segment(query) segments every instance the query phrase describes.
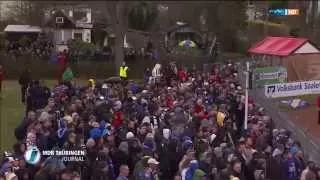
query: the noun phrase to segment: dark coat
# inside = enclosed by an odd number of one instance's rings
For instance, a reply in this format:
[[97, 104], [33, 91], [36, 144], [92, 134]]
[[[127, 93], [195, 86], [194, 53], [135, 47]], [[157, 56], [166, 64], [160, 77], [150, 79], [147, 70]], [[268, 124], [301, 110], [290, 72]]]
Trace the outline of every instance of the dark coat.
[[133, 170], [134, 168], [134, 163], [133, 165], [132, 160], [129, 155], [124, 152], [120, 150], [118, 150], [112, 155], [112, 159], [114, 166], [115, 175], [118, 176], [119, 174], [119, 172], [120, 166], [125, 164], [129, 166], [129, 169]]
[[271, 158], [267, 161], [267, 168], [266, 173], [267, 171], [266, 177], [269, 179], [285, 180], [285, 178], [282, 164], [281, 160], [280, 162], [274, 158], [273, 157]]
[[23, 120], [20, 124], [15, 130], [14, 132], [15, 136], [19, 142], [20, 141], [22, 140], [26, 137], [27, 129], [27, 128], [30, 123], [27, 119], [23, 119]]
[[37, 87], [31, 87], [28, 91], [28, 93], [29, 95], [27, 100], [29, 105], [33, 108], [31, 109], [40, 109], [44, 108], [47, 104], [48, 99], [50, 96], [50, 89], [46, 87], [41, 87], [35, 86]]
[[182, 159], [179, 154], [181, 153], [177, 152], [177, 144], [174, 140], [171, 140], [167, 141], [162, 141], [162, 142], [157, 144], [157, 153], [160, 158], [160, 165], [161, 179], [173, 179], [175, 171], [177, 173], [179, 161]]
[[30, 73], [25, 73], [21, 75], [19, 79], [19, 83], [22, 87], [26, 88], [31, 84], [32, 80], [31, 75], [30, 77]]

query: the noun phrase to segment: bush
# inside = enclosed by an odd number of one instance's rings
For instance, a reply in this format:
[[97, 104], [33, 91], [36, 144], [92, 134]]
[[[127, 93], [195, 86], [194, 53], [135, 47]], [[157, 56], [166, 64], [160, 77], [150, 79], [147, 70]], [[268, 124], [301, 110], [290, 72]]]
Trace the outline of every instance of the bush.
[[71, 40], [67, 43], [69, 51], [71, 56], [76, 56], [81, 58], [79, 59], [87, 60], [91, 58], [94, 54], [96, 50], [96, 46], [94, 44], [81, 41], [82, 40]]

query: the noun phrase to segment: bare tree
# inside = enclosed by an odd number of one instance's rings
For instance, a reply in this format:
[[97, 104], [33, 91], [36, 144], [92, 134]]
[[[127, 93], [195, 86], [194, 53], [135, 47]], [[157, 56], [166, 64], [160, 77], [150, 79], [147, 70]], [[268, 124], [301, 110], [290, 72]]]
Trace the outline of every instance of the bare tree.
[[109, 1], [107, 5], [108, 7], [107, 16], [110, 21], [111, 25], [114, 27], [115, 31], [116, 38], [115, 43], [115, 64], [116, 71], [117, 73], [124, 59], [124, 37], [127, 31], [128, 27], [128, 15], [134, 3], [135, 2], [125, 1]]
[[25, 0], [27, 1], [17, 1], [9, 3], [6, 8], [8, 8], [7, 18], [13, 20], [22, 24], [37, 25], [41, 26], [43, 23], [43, 21], [44, 9], [49, 6], [53, 4], [51, 3], [43, 3], [39, 1], [29, 1]]

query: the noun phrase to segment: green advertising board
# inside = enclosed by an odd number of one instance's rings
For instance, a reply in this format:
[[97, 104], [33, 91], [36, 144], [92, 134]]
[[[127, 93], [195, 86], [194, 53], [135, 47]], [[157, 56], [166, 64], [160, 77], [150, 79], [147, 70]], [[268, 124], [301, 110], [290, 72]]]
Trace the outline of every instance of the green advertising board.
[[253, 79], [254, 83], [253, 84], [255, 88], [264, 88], [264, 86], [269, 84], [284, 83], [287, 81], [287, 71], [286, 67], [280, 66], [276, 67], [264, 67], [256, 68], [253, 75], [254, 75]]

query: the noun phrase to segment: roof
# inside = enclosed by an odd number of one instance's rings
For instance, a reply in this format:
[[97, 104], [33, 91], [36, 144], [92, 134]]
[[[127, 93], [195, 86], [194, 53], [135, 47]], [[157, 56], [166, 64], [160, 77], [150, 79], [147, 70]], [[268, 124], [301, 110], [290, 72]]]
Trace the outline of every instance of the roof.
[[[49, 19], [45, 24], [46, 24], [46, 26], [56, 27], [65, 28], [76, 28], [76, 23], [70, 18], [61, 10], [56, 10], [58, 11], [54, 11], [54, 12]], [[64, 17], [65, 19], [65, 21], [61, 24], [57, 25], [56, 22], [56, 17]]]
[[55, 18], [58, 17], [64, 17], [66, 19], [66, 23], [62, 23], [64, 24], [59, 26], [62, 28], [78, 28], [91, 29], [93, 28], [93, 24], [91, 23], [84, 22], [80, 20], [74, 20], [73, 17], [68, 16], [63, 10], [56, 10], [58, 11], [54, 11], [54, 12], [50, 17], [45, 24], [48, 26], [51, 26], [56, 27]]
[[261, 54], [279, 56], [288, 56], [290, 55], [296, 50], [307, 42], [308, 42], [308, 39], [304, 38], [300, 38], [282, 37], [266, 37], [265, 39], [257, 43], [251, 47], [248, 51], [249, 53], [256, 54]]
[[34, 33], [38, 33], [42, 31], [40, 27], [36, 26], [24, 25], [7, 25], [7, 26], [4, 30], [4, 32], [19, 32]]
[[176, 24], [173, 24], [175, 25], [168, 27], [170, 28], [165, 29], [165, 32], [172, 32], [177, 30], [183, 27], [186, 27], [190, 25], [186, 24], [180, 25]]

